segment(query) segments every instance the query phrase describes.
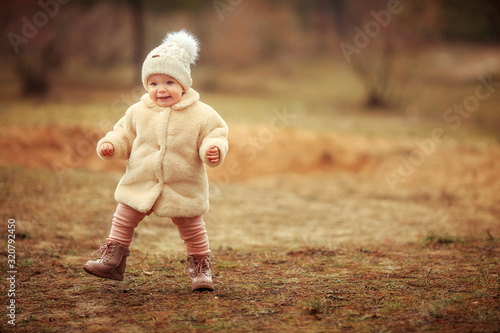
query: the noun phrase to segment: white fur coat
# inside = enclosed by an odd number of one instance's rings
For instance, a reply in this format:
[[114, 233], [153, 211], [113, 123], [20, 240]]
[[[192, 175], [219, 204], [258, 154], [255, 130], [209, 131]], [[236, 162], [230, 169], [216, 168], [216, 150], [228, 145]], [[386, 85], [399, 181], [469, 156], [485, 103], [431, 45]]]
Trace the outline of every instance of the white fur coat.
[[[209, 210], [208, 183], [204, 163], [214, 167], [221, 164], [228, 152], [228, 127], [221, 117], [209, 106], [199, 101], [199, 94], [191, 88], [184, 94], [179, 102], [170, 107], [163, 108], [155, 104], [147, 93], [142, 97], [141, 101], [131, 106], [110, 132], [99, 141], [97, 148], [98, 154], [100, 145], [105, 142], [113, 143], [115, 154], [111, 157], [99, 156], [103, 159], [128, 159], [126, 174], [121, 179], [115, 192], [115, 199], [141, 212], [147, 213], [152, 210], [156, 215], [164, 217], [191, 217], [205, 214]], [[213, 145], [220, 149], [220, 160], [216, 163], [210, 162], [205, 155]]]

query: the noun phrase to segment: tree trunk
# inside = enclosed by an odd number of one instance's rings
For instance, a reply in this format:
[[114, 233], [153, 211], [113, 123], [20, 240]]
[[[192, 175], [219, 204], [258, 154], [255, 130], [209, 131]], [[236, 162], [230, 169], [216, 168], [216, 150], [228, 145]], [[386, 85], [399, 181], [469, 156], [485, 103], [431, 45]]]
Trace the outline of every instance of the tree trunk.
[[142, 0], [129, 0], [130, 7], [132, 12], [133, 28], [133, 43], [134, 45], [133, 60], [136, 70], [136, 72], [134, 80], [134, 84], [137, 84], [137, 82], [141, 82], [141, 76], [142, 64], [144, 60], [144, 45], [145, 47], [144, 39], [145, 31], [144, 27], [143, 14], [143, 7]]

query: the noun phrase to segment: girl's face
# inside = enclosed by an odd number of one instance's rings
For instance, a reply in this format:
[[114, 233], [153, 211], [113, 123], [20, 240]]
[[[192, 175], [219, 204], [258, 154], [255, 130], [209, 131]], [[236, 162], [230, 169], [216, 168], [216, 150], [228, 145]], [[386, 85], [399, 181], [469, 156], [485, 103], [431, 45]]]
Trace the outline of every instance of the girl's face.
[[152, 101], [161, 107], [169, 107], [177, 103], [181, 99], [184, 89], [179, 82], [170, 76], [165, 74], [154, 74], [149, 76], [147, 80], [148, 90], [149, 95]]

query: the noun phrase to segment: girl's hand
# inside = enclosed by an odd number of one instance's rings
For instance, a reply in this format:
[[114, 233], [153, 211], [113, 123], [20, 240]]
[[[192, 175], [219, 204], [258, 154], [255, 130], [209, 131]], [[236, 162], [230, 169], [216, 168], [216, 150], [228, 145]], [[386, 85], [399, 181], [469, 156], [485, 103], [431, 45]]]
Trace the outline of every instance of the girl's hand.
[[207, 151], [206, 156], [207, 154], [207, 159], [212, 163], [216, 163], [219, 161], [220, 155], [219, 148], [215, 146], [213, 146]]
[[99, 151], [100, 155], [105, 157], [109, 157], [113, 156], [114, 152], [114, 146], [110, 143], [106, 142], [100, 145]]

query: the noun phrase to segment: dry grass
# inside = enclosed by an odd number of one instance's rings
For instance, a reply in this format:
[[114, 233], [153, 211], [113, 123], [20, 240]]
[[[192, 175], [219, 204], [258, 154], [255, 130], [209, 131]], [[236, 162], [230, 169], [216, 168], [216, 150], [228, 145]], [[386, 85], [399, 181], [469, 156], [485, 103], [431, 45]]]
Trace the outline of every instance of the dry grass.
[[[443, 233], [420, 237], [419, 233], [432, 229], [432, 221], [420, 228], [411, 223], [412, 217], [398, 217], [396, 207], [383, 206], [387, 217], [380, 220], [390, 226], [354, 220], [369, 219], [376, 207], [364, 207], [347, 226], [334, 214], [322, 222], [317, 214], [329, 217], [322, 193], [314, 191], [316, 197], [303, 188], [296, 198], [287, 194], [280, 202], [290, 183], [274, 183], [270, 194], [270, 187], [247, 184], [228, 184], [223, 198], [215, 194], [212, 211], [206, 216], [216, 260], [215, 267], [216, 292], [202, 294], [190, 292], [181, 243], [172, 224], [164, 220], [149, 218], [138, 228], [124, 282], [104, 281], [88, 275], [81, 268], [109, 229], [109, 219], [114, 207], [112, 192], [118, 173], [78, 170], [59, 175], [44, 169], [1, 168], [2, 200], [6, 205], [1, 214], [2, 221], [14, 217], [17, 222], [17, 304], [16, 331], [109, 331], [129, 332], [154, 330], [169, 331], [250, 331], [291, 332], [352, 331], [360, 332], [399, 331], [454, 331], [493, 332], [498, 329], [500, 286], [498, 228], [493, 232], [460, 237]], [[2, 230], [2, 247], [6, 250], [6, 233]], [[405, 203], [406, 213], [410, 212], [411, 203]], [[3, 283], [1, 294], [6, 299], [6, 289]], [[4, 320], [3, 329], [10, 329]], [[443, 223], [444, 230], [453, 231]], [[364, 198], [363, 205], [372, 201]], [[384, 230], [377, 233], [375, 226]], [[310, 221], [302, 221], [309, 215]], [[399, 219], [396, 225], [391, 219]]]

